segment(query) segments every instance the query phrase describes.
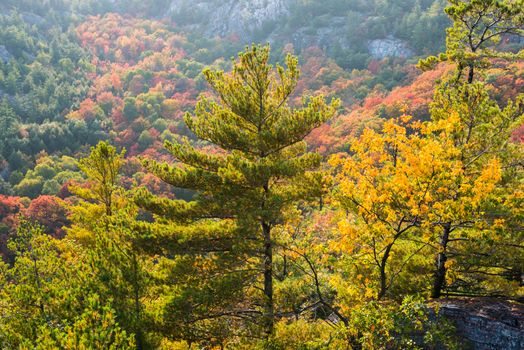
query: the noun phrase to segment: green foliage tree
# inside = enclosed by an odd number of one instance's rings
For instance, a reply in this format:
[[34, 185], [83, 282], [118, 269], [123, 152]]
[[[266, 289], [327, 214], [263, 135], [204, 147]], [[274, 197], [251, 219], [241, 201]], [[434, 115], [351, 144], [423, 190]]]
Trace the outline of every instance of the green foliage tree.
[[[175, 245], [182, 240], [205, 241], [211, 251], [229, 251], [229, 257], [236, 262], [228, 267], [235, 267], [241, 259], [246, 263], [244, 270], [251, 271], [238, 280], [244, 295], [251, 295], [250, 305], [261, 305], [248, 312], [260, 317], [265, 338], [272, 336], [275, 313], [273, 279], [274, 269], [273, 258], [275, 247], [274, 227], [282, 223], [284, 208], [301, 200], [310, 199], [311, 191], [304, 183], [309, 172], [315, 170], [320, 163], [319, 155], [307, 152], [303, 138], [335, 114], [338, 100], [327, 104], [322, 96], [310, 97], [307, 105], [301, 108], [291, 108], [287, 102], [297, 83], [299, 75], [296, 57], [286, 57], [286, 68], [278, 65], [275, 70], [269, 63], [269, 47], [254, 46], [239, 56], [230, 74], [206, 68], [204, 75], [214, 91], [217, 101], [202, 96], [197, 105], [194, 116], [187, 114], [185, 120], [189, 128], [200, 139], [217, 146], [217, 154], [201, 151], [187, 144], [166, 142], [166, 148], [181, 163], [173, 166], [146, 159], [143, 164], [152, 172], [166, 182], [179, 188], [196, 190], [195, 199], [188, 203], [178, 200], [169, 200], [141, 191], [137, 194], [137, 203], [159, 216], [154, 224], [149, 226], [149, 239], [155, 239], [158, 245]], [[223, 266], [222, 275], [235, 275], [235, 271]]]
[[103, 306], [99, 296], [95, 294], [86, 301], [87, 305], [83, 312], [74, 318], [73, 322], [62, 328], [58, 328], [51, 330], [43, 328], [37, 340], [35, 349], [51, 349], [55, 348], [71, 350], [78, 349], [115, 350], [132, 350], [136, 348], [133, 336], [128, 335], [117, 323], [114, 311], [109, 304]]
[[69, 242], [56, 240], [44, 233], [42, 228], [23, 219], [16, 235], [10, 242], [9, 246], [16, 256], [12, 267], [2, 263], [0, 278], [1, 312], [0, 327], [0, 346], [5, 349], [48, 349], [52, 348], [77, 349], [83, 347], [97, 349], [131, 349], [133, 342], [121, 329], [117, 323], [109, 300], [102, 304], [98, 295], [89, 293], [85, 287], [89, 278], [86, 267], [77, 258], [80, 252]]
[[134, 244], [133, 233], [130, 228], [133, 221], [137, 214], [135, 206], [126, 196], [125, 192], [119, 185], [120, 170], [123, 164], [125, 151], [118, 153], [114, 147], [105, 142], [100, 142], [96, 147], [92, 147], [90, 155], [79, 161], [79, 167], [87, 178], [86, 186], [72, 186], [71, 191], [82, 199], [70, 208], [72, 225], [67, 231], [69, 237], [82, 245], [86, 253], [86, 263], [90, 266], [93, 279], [88, 287], [97, 294], [110, 299], [122, 328], [135, 337], [136, 349], [142, 349], [146, 346], [143, 307], [146, 278], [145, 266], [146, 262]]
[[136, 99], [133, 97], [125, 97], [124, 102], [123, 115], [130, 121], [134, 120], [139, 114], [138, 115], [138, 110], [136, 106]]
[[2, 139], [2, 143], [0, 145], [0, 154], [4, 159], [8, 159], [13, 152], [13, 146], [14, 142], [17, 138], [17, 135], [20, 121], [18, 117], [9, 104], [5, 97], [0, 104], [0, 138]]
[[438, 57], [432, 56], [420, 62], [421, 68], [429, 68], [439, 61], [447, 60], [457, 64], [457, 80], [460, 80], [465, 69], [467, 69], [467, 83], [473, 83], [476, 68], [486, 67], [489, 63], [489, 59], [495, 58], [512, 59], [524, 57], [524, 50], [518, 53], [502, 52], [493, 49], [505, 35], [524, 35], [524, 1], [520, 0], [449, 0], [450, 5], [444, 9], [453, 22], [453, 26], [447, 29], [446, 46], [446, 52]]
[[125, 152], [124, 150], [119, 154], [114, 147], [110, 146], [107, 142], [100, 142], [96, 147], [92, 147], [90, 155], [79, 162], [79, 167], [92, 183], [92, 187], [87, 190], [77, 188], [77, 194], [86, 199], [92, 199], [103, 205], [106, 216], [112, 216], [114, 205], [114, 199], [118, 184], [119, 169], [122, 165]]
[[[446, 53], [420, 61], [419, 66], [423, 69], [432, 68], [436, 62], [446, 60], [455, 63], [457, 74], [454, 82], [444, 81], [436, 90], [434, 102], [431, 107], [431, 118], [437, 122], [446, 118], [451, 114], [459, 117], [460, 127], [450, 137], [454, 144], [460, 151], [456, 157], [463, 165], [463, 172], [456, 178], [454, 196], [445, 199], [436, 194], [442, 200], [447, 200], [450, 204], [436, 214], [439, 218], [436, 226], [442, 228], [442, 233], [438, 237], [438, 252], [435, 261], [436, 269], [431, 296], [438, 298], [446, 284], [446, 267], [448, 243], [455, 242], [461, 243], [475, 241], [479, 250], [479, 232], [485, 232], [490, 220], [492, 225], [497, 215], [477, 215], [484, 210], [501, 213], [511, 209], [502, 209], [500, 205], [495, 209], [486, 201], [487, 208], [478, 207], [478, 210], [469, 209], [465, 212], [461, 209], [460, 186], [464, 187], [467, 178], [475, 177], [483, 167], [496, 158], [501, 162], [504, 170], [503, 181], [499, 186], [506, 189], [496, 194], [502, 207], [505, 196], [514, 196], [518, 188], [521, 175], [517, 165], [522, 157], [520, 147], [510, 142], [511, 133], [522, 123], [523, 110], [522, 95], [515, 101], [507, 101], [506, 107], [502, 108], [490, 96], [489, 85], [478, 81], [478, 72], [488, 67], [494, 58], [511, 60], [524, 58], [524, 50], [514, 53], [497, 50], [497, 44], [506, 36], [524, 36], [524, 2], [520, 0], [467, 0], [449, 0], [450, 4], [445, 11], [454, 23], [447, 31], [446, 44]], [[477, 234], [467, 230], [470, 225], [476, 226]], [[467, 79], [462, 82], [462, 77], [467, 68]], [[508, 220], [498, 214], [498, 220]], [[460, 237], [451, 239], [452, 233]], [[471, 249], [474, 245], [463, 244]], [[465, 249], [465, 255], [470, 256]]]

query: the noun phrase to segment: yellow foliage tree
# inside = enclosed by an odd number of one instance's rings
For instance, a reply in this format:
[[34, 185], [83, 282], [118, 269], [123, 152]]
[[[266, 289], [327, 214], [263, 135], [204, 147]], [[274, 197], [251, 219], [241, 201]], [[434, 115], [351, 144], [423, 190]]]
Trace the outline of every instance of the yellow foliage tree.
[[[336, 155], [329, 161], [336, 170], [335, 178], [338, 185], [335, 194], [340, 205], [347, 214], [339, 223], [341, 238], [335, 248], [357, 259], [358, 268], [377, 279], [364, 282], [364, 294], [371, 298], [383, 299], [396, 280], [412, 259], [425, 249], [435, 248], [434, 228], [452, 221], [452, 228], [477, 219], [481, 204], [493, 191], [497, 182], [501, 179], [501, 163], [495, 155], [478, 167], [476, 173], [465, 173], [466, 165], [461, 157], [461, 149], [452, 136], [461, 132], [464, 125], [456, 113], [452, 113], [446, 118], [424, 123], [410, 121], [410, 116], [404, 116], [399, 119], [386, 121], [380, 132], [366, 129], [360, 137], [352, 142], [350, 155]], [[397, 260], [394, 266], [390, 263], [391, 259]]]

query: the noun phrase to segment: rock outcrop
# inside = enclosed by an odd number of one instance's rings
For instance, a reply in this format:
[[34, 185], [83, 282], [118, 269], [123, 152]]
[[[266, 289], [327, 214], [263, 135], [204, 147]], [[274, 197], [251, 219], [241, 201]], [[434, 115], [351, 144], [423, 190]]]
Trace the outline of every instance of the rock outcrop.
[[227, 0], [218, 2], [214, 1], [204, 0], [186, 1], [188, 0], [173, 0], [168, 13], [177, 16], [191, 16], [195, 21], [192, 27], [199, 27], [207, 37], [219, 36], [223, 37], [233, 33], [240, 36], [242, 41], [248, 41], [258, 29], [270, 25], [285, 16], [288, 12], [290, 0], [255, 0], [245, 1]]
[[524, 304], [493, 299], [445, 299], [432, 302], [433, 306], [438, 305], [440, 310], [440, 314], [451, 320], [455, 324], [459, 337], [464, 340], [464, 347], [476, 350], [519, 350], [524, 349]]
[[408, 58], [413, 56], [414, 54], [413, 50], [403, 41], [391, 36], [385, 39], [378, 39], [370, 41], [368, 45], [368, 49], [371, 56], [376, 59], [382, 59], [386, 57], [401, 57]]
[[[352, 46], [348, 42], [348, 37], [349, 29], [347, 23], [347, 19], [344, 17], [331, 17], [328, 25], [320, 25], [317, 27], [304, 27], [300, 28], [293, 33], [292, 37], [288, 39], [298, 51], [311, 46], [315, 46], [329, 51], [336, 45], [344, 49], [348, 49]], [[270, 37], [268, 41], [271, 42], [286, 39], [284, 38], [276, 38]]]
[[[350, 30], [352, 24], [345, 13], [327, 18], [322, 16], [312, 19], [311, 23], [295, 27], [287, 25], [296, 0], [172, 0], [171, 5], [165, 15], [174, 18], [176, 23], [189, 32], [198, 32], [207, 38], [217, 37], [226, 37], [233, 34], [243, 43], [262, 42], [276, 43], [282, 46], [291, 43], [297, 51], [313, 46], [320, 47], [329, 53], [337, 49], [353, 49], [354, 41], [350, 36], [355, 34]], [[387, 57], [412, 57], [414, 53], [406, 42], [392, 36], [391, 37], [374, 40], [368, 43], [368, 51], [373, 58], [380, 59]], [[366, 14], [354, 13], [353, 20], [363, 21], [367, 18]]]

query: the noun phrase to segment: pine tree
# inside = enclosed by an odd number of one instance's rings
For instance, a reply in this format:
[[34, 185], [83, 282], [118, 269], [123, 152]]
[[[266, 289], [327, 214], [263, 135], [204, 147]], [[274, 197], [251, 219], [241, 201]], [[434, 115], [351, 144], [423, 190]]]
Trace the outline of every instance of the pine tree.
[[135, 337], [136, 349], [142, 349], [145, 345], [145, 331], [143, 311], [144, 307], [143, 302], [146, 280], [145, 266], [147, 262], [135, 246], [131, 226], [137, 214], [136, 205], [126, 197], [124, 189], [119, 186], [120, 169], [123, 164], [125, 151], [118, 153], [114, 147], [105, 142], [100, 142], [96, 147], [92, 147], [89, 156], [79, 161], [79, 167], [87, 177], [85, 186], [71, 186], [70, 190], [82, 200], [70, 206], [71, 227], [67, 229], [67, 237], [81, 244], [85, 253], [85, 263], [90, 266], [93, 277], [86, 289], [111, 300], [122, 328]]
[[518, 53], [504, 52], [497, 51], [494, 47], [499, 43], [504, 36], [513, 35], [524, 36], [524, 1], [520, 0], [449, 0], [450, 5], [444, 10], [452, 21], [453, 25], [447, 29], [446, 44], [446, 53], [437, 57], [431, 56], [419, 63], [421, 68], [430, 68], [439, 61], [450, 61], [457, 64], [457, 81], [460, 81], [465, 69], [467, 69], [467, 83], [473, 83], [476, 69], [488, 66], [491, 58], [500, 58], [510, 60], [524, 57], [524, 50]]
[[114, 200], [118, 185], [119, 170], [123, 163], [123, 159], [125, 152], [118, 154], [115, 148], [111, 146], [106, 142], [100, 142], [96, 147], [92, 147], [90, 155], [79, 162], [79, 167], [91, 182], [91, 187], [87, 190], [77, 187], [74, 188], [75, 192], [80, 196], [86, 199], [91, 199], [102, 205], [106, 216], [112, 216], [115, 204]]
[[[503, 38], [511, 35], [524, 36], [524, 0], [449, 0], [450, 4], [445, 10], [454, 25], [447, 30], [446, 43], [446, 53], [436, 57], [431, 56], [419, 62], [419, 67], [430, 70], [438, 61], [449, 61], [456, 64], [456, 78], [451, 81], [445, 81], [437, 88], [431, 112], [432, 119], [436, 121], [442, 120], [456, 114], [459, 119], [458, 131], [449, 136], [460, 151], [457, 160], [463, 164], [463, 172], [456, 180], [457, 189], [473, 177], [477, 176], [479, 170], [494, 159], [501, 162], [501, 166], [506, 172], [519, 163], [519, 151], [509, 141], [512, 132], [522, 119], [522, 95], [515, 101], [510, 101], [505, 108], [500, 107], [489, 95], [489, 86], [479, 80], [479, 73], [489, 67], [494, 58], [509, 60], [522, 59], [524, 55], [524, 50], [517, 53], [499, 51], [497, 46]], [[469, 223], [487, 220], [470, 211], [470, 220], [466, 219], [461, 211], [462, 199], [456, 190], [456, 195], [446, 199], [450, 204], [437, 222], [442, 231], [438, 238], [438, 252], [435, 261], [436, 268], [432, 292], [432, 297], [439, 298], [446, 282], [446, 267], [448, 244], [455, 239], [450, 236], [458, 234]], [[467, 69], [467, 79], [461, 79]], [[512, 188], [505, 194], [510, 195]]]
[[2, 143], [0, 145], [0, 157], [4, 157], [4, 159], [8, 159], [15, 150], [13, 146], [17, 141], [19, 129], [20, 120], [9, 104], [8, 100], [4, 97], [0, 103], [0, 139], [2, 139]]
[[16, 256], [12, 266], [0, 262], [0, 348], [5, 349], [76, 349], [80, 348], [101, 349], [133, 349], [134, 340], [118, 325], [110, 300], [100, 301], [100, 297], [85, 287], [89, 279], [88, 268], [78, 257], [81, 253], [70, 240], [57, 240], [44, 233], [43, 228], [22, 219], [16, 235], [10, 239], [9, 247]]
[[[304, 99], [305, 105], [300, 108], [289, 107], [288, 100], [299, 80], [298, 59], [290, 55], [286, 57], [286, 69], [278, 64], [275, 69], [268, 63], [270, 51], [268, 46], [254, 46], [239, 54], [231, 73], [208, 69], [204, 70], [204, 76], [213, 89], [215, 98], [201, 96], [194, 115], [187, 114], [184, 119], [190, 129], [201, 141], [206, 141], [216, 148], [214, 153], [197, 149], [188, 143], [174, 143], [166, 142], [165, 146], [179, 163], [172, 165], [145, 159], [144, 164], [147, 169], [172, 186], [196, 191], [192, 202], [161, 198], [142, 190], [136, 195], [139, 205], [157, 215], [155, 223], [143, 227], [148, 242], [172, 247], [166, 254], [183, 254], [186, 249], [208, 260], [211, 265], [216, 255], [230, 261], [220, 267], [221, 276], [228, 276], [237, 282], [229, 286], [238, 289], [233, 295], [238, 298], [251, 295], [255, 301], [242, 300], [235, 303], [237, 307], [243, 304], [244, 310], [235, 309], [230, 305], [206, 316], [228, 315], [261, 321], [265, 338], [272, 336], [276, 313], [273, 298], [273, 256], [275, 252], [274, 228], [283, 222], [283, 213], [286, 208], [299, 201], [309, 199], [318, 192], [304, 183], [311, 178], [308, 174], [320, 165], [320, 156], [307, 151], [304, 137], [335, 114], [338, 100], [327, 104], [321, 95]], [[234, 272], [243, 264], [242, 272]]]

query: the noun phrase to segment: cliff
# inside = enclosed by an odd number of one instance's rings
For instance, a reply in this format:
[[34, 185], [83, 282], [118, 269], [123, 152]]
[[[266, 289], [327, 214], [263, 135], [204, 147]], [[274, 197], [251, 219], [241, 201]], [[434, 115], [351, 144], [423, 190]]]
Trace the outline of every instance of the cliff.
[[440, 313], [450, 320], [455, 324], [458, 336], [465, 341], [463, 344], [465, 349], [483, 350], [519, 350], [524, 349], [524, 304], [494, 299], [464, 299], [445, 299], [431, 302], [432, 306], [438, 306]]
[[358, 43], [363, 47], [355, 47], [357, 41], [353, 29], [357, 22], [362, 23], [369, 18], [369, 14], [360, 12], [342, 13], [334, 15], [314, 15], [306, 21], [297, 19], [296, 11], [299, 7], [296, 0], [226, 0], [222, 1], [210, 0], [173, 0], [165, 15], [171, 18], [182, 28], [187, 31], [202, 33], [206, 37], [211, 38], [216, 36], [223, 37], [234, 35], [238, 37], [242, 43], [263, 42], [275, 43], [282, 46], [291, 42], [297, 51], [307, 47], [315, 46], [325, 49], [328, 53], [341, 49], [345, 50], [350, 49], [367, 52], [373, 58], [380, 59], [387, 57], [410, 57], [415, 54], [408, 43], [391, 35], [385, 38], [380, 37]]

